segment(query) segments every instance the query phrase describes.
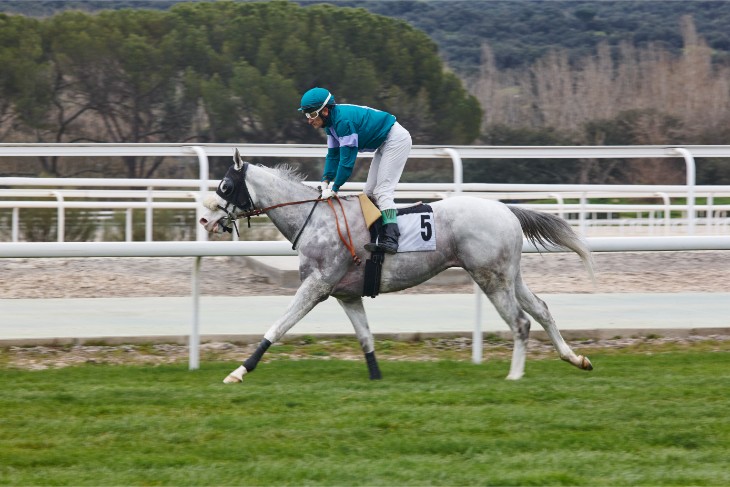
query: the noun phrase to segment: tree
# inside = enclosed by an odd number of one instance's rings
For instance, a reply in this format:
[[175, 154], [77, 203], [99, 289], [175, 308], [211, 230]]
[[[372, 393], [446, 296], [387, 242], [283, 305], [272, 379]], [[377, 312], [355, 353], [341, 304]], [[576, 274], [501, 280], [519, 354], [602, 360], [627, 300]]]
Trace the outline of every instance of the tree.
[[444, 71], [435, 46], [426, 36], [404, 23], [373, 15], [362, 9], [341, 8], [325, 5], [302, 8], [287, 2], [263, 3], [209, 3], [181, 4], [170, 10], [175, 16], [174, 24], [179, 32], [191, 29], [187, 22], [203, 23], [216, 26], [204, 30], [208, 45], [220, 60], [229, 60], [198, 73], [206, 86], [216, 89], [205, 89], [204, 106], [215, 137], [252, 142], [319, 142], [322, 138], [295, 117], [300, 94], [315, 85], [325, 86], [335, 93], [338, 101], [369, 105], [392, 112], [408, 127], [413, 126], [421, 137], [420, 143], [469, 143], [479, 134], [480, 110], [477, 101], [469, 95], [455, 76]]
[[[321, 5], [304, 8], [289, 2], [200, 2], [179, 4], [167, 11], [121, 10], [91, 14], [70, 10], [35, 23], [37, 52], [26, 52], [33, 44], [33, 29], [4, 30], [0, 35], [12, 37], [0, 55], [16, 63], [19, 72], [29, 74], [24, 85], [3, 72], [4, 98], [0, 98], [0, 115], [15, 136], [40, 142], [164, 142], [197, 141], [258, 143], [297, 142], [322, 142], [322, 135], [307, 127], [296, 110], [301, 94], [314, 85], [327, 86], [339, 101], [370, 105], [394, 113], [405, 126], [412, 127], [418, 143], [468, 144], [479, 134], [480, 110], [477, 100], [468, 94], [456, 76], [444, 71], [434, 42], [405, 23], [368, 13], [364, 10]], [[150, 177], [161, 167], [162, 159], [126, 158], [122, 162], [126, 177]], [[74, 174], [78, 170], [63, 166], [58, 159], [43, 159], [46, 174]], [[111, 164], [102, 169], [107, 175], [115, 170]]]
[[[49, 22], [46, 32], [55, 72], [54, 101], [57, 124], [52, 127], [55, 133], [39, 134], [42, 141], [51, 138], [55, 141], [130, 142], [153, 142], [176, 141], [190, 137], [189, 126], [196, 109], [196, 101], [187, 95], [183, 74], [178, 68], [179, 52], [166, 35], [169, 30], [166, 13], [126, 10], [117, 12], [104, 12], [96, 16], [75, 12], [67, 12], [53, 17]], [[163, 160], [130, 157], [123, 160], [127, 177], [150, 177]]]
[[0, 140], [19, 139], [20, 135], [18, 132], [41, 123], [47, 123], [44, 114], [50, 103], [49, 95], [51, 80], [49, 65], [44, 57], [40, 25], [37, 20], [0, 14], [0, 88]]

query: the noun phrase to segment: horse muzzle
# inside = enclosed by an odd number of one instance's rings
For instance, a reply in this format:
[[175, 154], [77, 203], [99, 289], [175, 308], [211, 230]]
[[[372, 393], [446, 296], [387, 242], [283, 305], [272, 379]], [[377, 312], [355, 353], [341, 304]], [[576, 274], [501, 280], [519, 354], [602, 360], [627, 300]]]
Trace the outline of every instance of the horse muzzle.
[[231, 233], [233, 229], [225, 225], [226, 216], [216, 221], [210, 221], [203, 217], [198, 222], [210, 233], [217, 233], [221, 234], [226, 232]]

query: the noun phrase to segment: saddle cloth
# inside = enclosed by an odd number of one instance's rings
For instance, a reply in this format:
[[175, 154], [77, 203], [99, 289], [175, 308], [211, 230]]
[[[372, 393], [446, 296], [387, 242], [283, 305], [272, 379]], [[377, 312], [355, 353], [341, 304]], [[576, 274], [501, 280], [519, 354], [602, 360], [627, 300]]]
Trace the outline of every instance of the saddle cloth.
[[415, 206], [398, 209], [397, 216], [398, 227], [401, 234], [398, 246], [398, 253], [404, 252], [427, 251], [431, 251], [436, 250], [435, 219], [432, 208], [427, 204], [420, 204]]
[[[412, 206], [397, 209], [397, 220], [400, 233], [398, 252], [431, 251], [436, 249], [435, 226], [435, 221], [432, 208], [427, 204], [419, 203]], [[361, 193], [358, 196], [366, 225], [369, 229], [377, 221], [376, 227], [370, 230], [374, 239], [377, 234], [377, 229], [380, 224], [381, 212], [366, 195]]]

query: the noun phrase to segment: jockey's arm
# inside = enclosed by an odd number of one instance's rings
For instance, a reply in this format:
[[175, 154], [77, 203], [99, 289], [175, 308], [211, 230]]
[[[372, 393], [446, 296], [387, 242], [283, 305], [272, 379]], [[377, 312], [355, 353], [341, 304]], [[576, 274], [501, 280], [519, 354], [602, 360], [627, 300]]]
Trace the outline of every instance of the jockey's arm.
[[334, 180], [337, 173], [338, 168], [340, 159], [340, 147], [329, 147], [325, 161], [324, 170], [323, 175], [321, 181], [325, 181], [329, 182]]
[[358, 152], [357, 147], [342, 146], [344, 147], [340, 147], [340, 156], [339, 163], [333, 185], [333, 191], [338, 192], [340, 187], [348, 180], [352, 173]]

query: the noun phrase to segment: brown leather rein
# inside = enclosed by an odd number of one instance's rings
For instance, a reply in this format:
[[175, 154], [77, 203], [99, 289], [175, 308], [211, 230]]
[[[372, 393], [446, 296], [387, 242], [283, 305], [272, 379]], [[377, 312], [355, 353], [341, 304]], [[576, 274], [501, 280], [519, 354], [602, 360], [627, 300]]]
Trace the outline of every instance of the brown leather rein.
[[[345, 212], [340, 197], [336, 195], [327, 199], [320, 198], [289, 202], [282, 203], [263, 208], [255, 208], [244, 212], [236, 218], [247, 218], [249, 228], [250, 226], [250, 217], [257, 216], [266, 213], [267, 211], [283, 207], [303, 204], [308, 203], [315, 203], [311, 211], [304, 224], [293, 241], [292, 249], [294, 250], [300, 236], [307, 224], [318, 203], [322, 201], [326, 201], [333, 212], [338, 233], [340, 239], [350, 253], [356, 265], [361, 265], [361, 260], [357, 255], [352, 239], [351, 233]], [[343, 217], [347, 238], [342, 233], [339, 221], [339, 217], [332, 201], [334, 199], [338, 203]]]

